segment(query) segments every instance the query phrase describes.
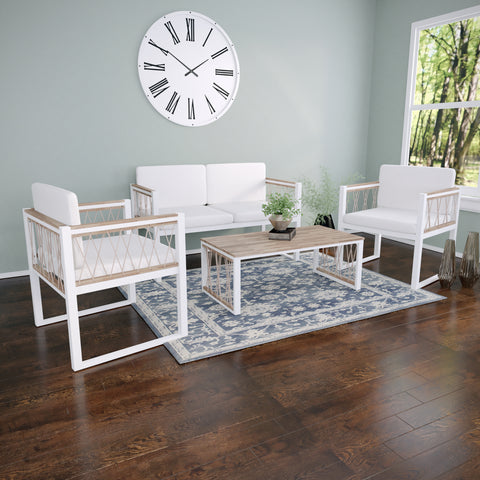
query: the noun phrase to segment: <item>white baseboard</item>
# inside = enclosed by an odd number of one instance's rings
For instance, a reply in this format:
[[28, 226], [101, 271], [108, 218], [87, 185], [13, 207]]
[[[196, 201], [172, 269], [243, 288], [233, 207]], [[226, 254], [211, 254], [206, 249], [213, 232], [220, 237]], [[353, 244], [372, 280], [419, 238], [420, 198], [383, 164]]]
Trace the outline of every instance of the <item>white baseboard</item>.
[[10, 272], [0, 273], [0, 279], [12, 278], [29, 275], [29, 271], [27, 270], [23, 270], [25, 271], [20, 271]]

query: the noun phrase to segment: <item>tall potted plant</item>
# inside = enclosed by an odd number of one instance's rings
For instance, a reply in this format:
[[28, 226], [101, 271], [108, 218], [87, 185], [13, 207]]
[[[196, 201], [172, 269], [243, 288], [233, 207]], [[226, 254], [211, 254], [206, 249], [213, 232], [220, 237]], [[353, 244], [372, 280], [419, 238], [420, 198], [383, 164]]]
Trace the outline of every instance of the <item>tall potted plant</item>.
[[[320, 166], [320, 170], [321, 174], [319, 184], [311, 179], [303, 177], [301, 180], [302, 184], [302, 207], [304, 211], [307, 210], [314, 216], [314, 225], [318, 225], [335, 228], [333, 217], [333, 213], [337, 210], [339, 198], [339, 184], [334, 182], [326, 166]], [[363, 177], [360, 174], [356, 173], [342, 183], [354, 183]]]

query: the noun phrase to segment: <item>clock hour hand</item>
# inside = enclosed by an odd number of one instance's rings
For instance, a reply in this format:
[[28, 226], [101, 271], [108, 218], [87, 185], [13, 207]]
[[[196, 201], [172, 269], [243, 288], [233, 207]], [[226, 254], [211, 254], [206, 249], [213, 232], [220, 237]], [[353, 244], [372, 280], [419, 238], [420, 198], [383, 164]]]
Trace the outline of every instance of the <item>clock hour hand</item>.
[[198, 74], [197, 74], [191, 69], [184, 63], [171, 52], [166, 50], [162, 49], [163, 52], [170, 55], [175, 59], [189, 71], [186, 73], [192, 73], [196, 76], [198, 77]]
[[198, 76], [195, 72], [196, 68], [197, 69], [204, 64], [210, 59], [208, 57], [206, 60], [202, 62], [198, 65], [192, 69], [188, 69], [190, 70], [184, 75], [186, 76], [192, 73], [198, 77]]

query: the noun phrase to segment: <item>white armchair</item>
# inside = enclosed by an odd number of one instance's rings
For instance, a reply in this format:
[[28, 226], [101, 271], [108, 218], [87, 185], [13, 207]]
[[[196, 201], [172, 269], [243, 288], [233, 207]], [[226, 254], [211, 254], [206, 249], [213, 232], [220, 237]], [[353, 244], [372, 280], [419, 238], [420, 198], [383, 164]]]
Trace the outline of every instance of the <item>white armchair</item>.
[[448, 232], [450, 240], [456, 238], [460, 200], [460, 190], [455, 185], [455, 170], [447, 168], [422, 167], [391, 165], [382, 165], [380, 169], [379, 182], [340, 187], [338, 229], [344, 231], [369, 233], [375, 235], [374, 255], [364, 258], [363, 263], [380, 257], [382, 236], [410, 240], [414, 242], [414, 254], [411, 281], [411, 289], [419, 289], [437, 280], [438, 274], [420, 281], [422, 251], [424, 239]]
[[[154, 347], [187, 335], [186, 279], [184, 218], [183, 214], [130, 218], [130, 200], [79, 205], [76, 194], [47, 184], [35, 183], [32, 187], [34, 208], [23, 210], [35, 326], [41, 326], [67, 320], [72, 370], [76, 371]], [[177, 275], [177, 314], [178, 330], [168, 335], [88, 359], [83, 359], [81, 341], [79, 316], [95, 313], [135, 303], [135, 282], [160, 278], [169, 275]], [[77, 296], [82, 294], [126, 285], [127, 296], [126, 300], [82, 311], [78, 310]], [[40, 287], [40, 278], [65, 299], [67, 314], [44, 319]]]

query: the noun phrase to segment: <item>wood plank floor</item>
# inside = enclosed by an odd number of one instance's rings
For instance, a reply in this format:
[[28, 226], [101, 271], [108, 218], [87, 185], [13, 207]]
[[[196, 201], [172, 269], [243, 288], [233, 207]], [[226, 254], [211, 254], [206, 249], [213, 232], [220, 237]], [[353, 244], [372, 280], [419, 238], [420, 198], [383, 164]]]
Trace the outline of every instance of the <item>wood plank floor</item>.
[[[480, 281], [471, 289], [462, 288], [458, 279], [450, 290], [441, 290], [438, 283], [426, 288], [447, 297], [439, 302], [324, 330], [181, 366], [161, 347], [77, 373], [71, 372], [66, 323], [35, 329], [27, 277], [0, 280], [0, 479], [9, 479], [276, 479], [392, 480], [401, 479], [480, 479]], [[114, 311], [85, 318], [82, 323], [86, 354], [92, 356], [152, 336], [130, 306]], [[409, 283], [412, 248], [385, 240], [381, 260], [370, 263], [367, 267]], [[62, 301], [45, 288], [47, 314], [62, 312]], [[438, 270], [439, 254], [425, 252], [424, 274]], [[82, 299], [86, 306], [119, 294], [113, 291]], [[198, 257], [189, 258], [190, 267], [198, 265]]]

